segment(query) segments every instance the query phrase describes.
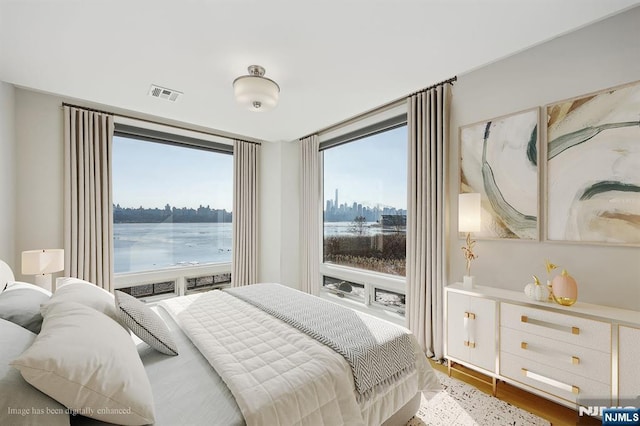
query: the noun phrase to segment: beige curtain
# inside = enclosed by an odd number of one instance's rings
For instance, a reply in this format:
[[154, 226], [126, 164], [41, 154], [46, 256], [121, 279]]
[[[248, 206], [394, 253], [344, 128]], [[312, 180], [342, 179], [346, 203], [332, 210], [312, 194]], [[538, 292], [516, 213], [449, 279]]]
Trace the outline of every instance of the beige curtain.
[[301, 177], [300, 198], [301, 202], [300, 215], [300, 239], [302, 270], [302, 277], [301, 290], [311, 294], [319, 294], [320, 276], [319, 270], [320, 256], [321, 208], [321, 178], [320, 174], [321, 162], [321, 155], [319, 151], [319, 145], [318, 134], [300, 140], [301, 148]]
[[234, 140], [234, 179], [233, 184], [234, 190], [233, 207], [232, 278], [232, 286], [242, 286], [256, 283], [258, 267], [258, 181], [260, 144]]
[[449, 84], [445, 84], [412, 96], [408, 100], [408, 123], [409, 145], [407, 247], [407, 268], [406, 273], [408, 294], [407, 309], [407, 326], [415, 335], [428, 356], [438, 359], [443, 358], [443, 288], [446, 282], [445, 273], [445, 261], [446, 239], [445, 229], [446, 211], [446, 187], [447, 165]]
[[64, 190], [65, 196], [64, 226], [65, 242], [65, 275], [89, 281], [109, 291], [113, 291], [113, 218], [111, 185], [112, 147], [114, 128], [113, 116], [106, 114], [64, 106], [65, 164]]

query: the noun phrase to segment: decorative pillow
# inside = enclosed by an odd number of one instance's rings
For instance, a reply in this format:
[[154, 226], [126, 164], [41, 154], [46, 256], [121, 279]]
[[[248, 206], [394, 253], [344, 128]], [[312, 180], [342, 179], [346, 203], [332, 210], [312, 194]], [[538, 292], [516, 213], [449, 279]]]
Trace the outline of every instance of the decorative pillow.
[[145, 425], [155, 422], [154, 405], [150, 384], [136, 348], [129, 335], [121, 326], [94, 309], [74, 302], [52, 304], [45, 313], [42, 330], [30, 347], [10, 364], [20, 371], [27, 382], [66, 406], [88, 417], [121, 425]]
[[24, 289], [28, 289], [37, 292], [39, 292], [50, 297], [52, 296], [52, 293], [48, 290], [34, 284], [24, 282], [14, 281], [10, 281], [6, 283], [6, 284], [3, 290], [5, 292], [12, 290]]
[[41, 304], [47, 302], [50, 298], [51, 294], [39, 287], [26, 283], [15, 283], [0, 293], [0, 318], [10, 321], [35, 333], [39, 333], [43, 319], [40, 312], [40, 308]]
[[168, 328], [161, 318], [147, 306], [144, 303], [130, 295], [120, 291], [115, 291], [115, 299], [117, 311], [121, 322], [129, 327], [130, 330], [143, 341], [158, 351], [170, 355], [178, 355], [177, 347]]
[[74, 278], [67, 278], [62, 285], [58, 287], [49, 301], [42, 306], [41, 311], [43, 316], [46, 316], [46, 312], [49, 307], [60, 302], [75, 302], [92, 308], [107, 315], [118, 322], [118, 316], [114, 304], [114, 295], [90, 282]]
[[0, 390], [2, 403], [0, 405], [0, 425], [24, 426], [44, 424], [54, 426], [68, 426], [70, 422], [69, 415], [65, 407], [27, 383], [16, 369], [10, 367], [9, 362], [17, 357], [32, 344], [36, 337], [33, 333], [11, 322], [0, 319]]

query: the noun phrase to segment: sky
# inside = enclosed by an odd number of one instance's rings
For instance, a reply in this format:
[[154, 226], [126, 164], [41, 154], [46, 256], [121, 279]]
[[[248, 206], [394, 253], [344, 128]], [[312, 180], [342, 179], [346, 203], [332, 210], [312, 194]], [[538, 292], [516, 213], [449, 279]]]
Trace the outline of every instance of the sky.
[[113, 202], [123, 207], [164, 208], [166, 204], [176, 207], [196, 208], [209, 205], [213, 209], [221, 209], [232, 210], [233, 175], [233, 156], [197, 149], [191, 149], [115, 136], [113, 146]]
[[[233, 156], [196, 149], [191, 149], [115, 136], [113, 147], [113, 202], [125, 208], [163, 208], [167, 204], [176, 207], [196, 208], [209, 205], [213, 209], [232, 210], [233, 174]], [[333, 200], [338, 188], [340, 204], [357, 202], [369, 207], [384, 206], [406, 209], [407, 127], [398, 128], [323, 151], [324, 159], [324, 182], [325, 192], [323, 208], [327, 199]]]
[[407, 175], [407, 127], [403, 126], [392, 130], [384, 132], [322, 151], [324, 155], [324, 208], [327, 200], [334, 200], [336, 188], [339, 192], [338, 203], [351, 205], [355, 202], [371, 207], [378, 205], [406, 209]]

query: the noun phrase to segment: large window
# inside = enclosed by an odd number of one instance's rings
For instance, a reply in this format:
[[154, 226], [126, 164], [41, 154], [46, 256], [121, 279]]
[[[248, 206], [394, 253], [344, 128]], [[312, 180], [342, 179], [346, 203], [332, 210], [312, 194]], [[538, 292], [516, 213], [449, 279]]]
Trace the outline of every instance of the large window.
[[129, 273], [220, 263], [231, 262], [232, 226], [233, 157], [230, 152], [223, 152], [167, 141], [121, 133], [116, 129], [113, 146], [114, 270], [116, 274]]
[[323, 260], [325, 264], [338, 265], [397, 276], [405, 276], [406, 249], [407, 143], [407, 128], [405, 123], [394, 122], [385, 129], [368, 132], [365, 136], [356, 137], [350, 140], [326, 145], [323, 150], [324, 224]]

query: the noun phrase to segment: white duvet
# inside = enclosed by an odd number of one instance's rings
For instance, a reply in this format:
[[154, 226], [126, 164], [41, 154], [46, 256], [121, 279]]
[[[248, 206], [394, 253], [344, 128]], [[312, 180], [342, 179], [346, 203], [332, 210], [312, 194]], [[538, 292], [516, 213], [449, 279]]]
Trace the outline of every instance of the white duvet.
[[225, 382], [234, 396], [248, 426], [261, 425], [359, 425], [380, 424], [406, 403], [420, 390], [433, 390], [439, 387], [438, 381], [416, 343], [416, 369], [393, 385], [374, 390], [373, 396], [359, 405], [356, 401], [352, 371], [346, 360], [331, 349], [272, 316], [224, 292], [213, 291], [206, 293], [167, 300], [160, 303], [172, 316]]

